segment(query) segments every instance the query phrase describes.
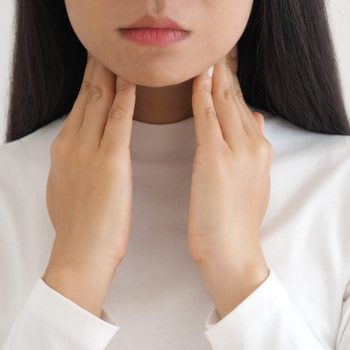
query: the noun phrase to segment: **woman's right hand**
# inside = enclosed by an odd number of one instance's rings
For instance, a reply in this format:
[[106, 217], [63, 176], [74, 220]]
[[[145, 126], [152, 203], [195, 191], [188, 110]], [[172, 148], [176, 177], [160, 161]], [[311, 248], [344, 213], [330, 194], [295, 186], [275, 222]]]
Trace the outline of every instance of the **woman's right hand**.
[[51, 168], [48, 176], [46, 198], [49, 215], [56, 232], [56, 236], [47, 269], [42, 279], [50, 286], [97, 315], [100, 315], [102, 304], [115, 270], [126, 253], [130, 230], [132, 195], [132, 173], [130, 153], [130, 142], [135, 102], [136, 86], [117, 77], [91, 55], [89, 55], [81, 90], [59, 133], [51, 144]]

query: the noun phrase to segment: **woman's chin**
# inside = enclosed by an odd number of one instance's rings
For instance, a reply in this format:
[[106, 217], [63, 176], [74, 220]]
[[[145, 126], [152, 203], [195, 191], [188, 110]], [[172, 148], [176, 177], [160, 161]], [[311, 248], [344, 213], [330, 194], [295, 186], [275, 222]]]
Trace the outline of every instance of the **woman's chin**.
[[128, 79], [127, 77], [123, 78], [139, 86], [158, 88], [169, 86], [177, 85], [185, 82], [188, 79], [178, 79], [166, 77], [162, 77], [164, 78], [157, 76], [153, 77], [147, 77], [142, 78], [138, 77], [132, 77]]

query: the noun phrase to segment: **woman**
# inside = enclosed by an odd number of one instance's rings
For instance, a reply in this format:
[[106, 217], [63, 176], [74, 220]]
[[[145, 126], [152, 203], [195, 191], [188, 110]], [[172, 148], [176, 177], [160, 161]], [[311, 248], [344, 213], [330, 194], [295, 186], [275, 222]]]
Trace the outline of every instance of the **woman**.
[[[337, 68], [323, 1], [231, 0], [187, 1], [67, 1], [17, 1], [17, 31], [6, 144], [1, 146], [0, 200], [1, 342], [5, 349], [266, 349], [348, 349], [350, 345], [350, 240], [348, 221], [350, 129], [342, 101]], [[164, 21], [166, 15], [179, 23]]]

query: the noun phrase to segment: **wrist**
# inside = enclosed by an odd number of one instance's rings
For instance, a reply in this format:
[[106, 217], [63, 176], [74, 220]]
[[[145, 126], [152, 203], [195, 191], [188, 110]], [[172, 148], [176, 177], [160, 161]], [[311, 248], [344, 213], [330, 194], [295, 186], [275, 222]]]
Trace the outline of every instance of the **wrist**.
[[266, 280], [269, 274], [269, 269], [266, 263], [257, 264], [242, 264], [241, 266], [229, 264], [217, 264], [199, 266], [201, 273], [210, 296], [221, 319], [222, 318], [232, 311], [245, 299]]
[[112, 274], [103, 272], [96, 269], [88, 269], [64, 268], [51, 265], [47, 269], [42, 277], [43, 280], [48, 286], [76, 304], [100, 318], [104, 301], [112, 280]]
[[108, 256], [105, 252], [96, 248], [97, 245], [91, 248], [85, 242], [73, 244], [60, 240], [56, 237], [52, 249], [48, 265], [51, 268], [74, 272], [88, 271], [93, 272], [94, 270], [103, 275], [110, 275], [114, 273], [121, 261], [116, 261], [116, 259]]
[[107, 261], [95, 259], [90, 257], [84, 259], [79, 257], [79, 255], [66, 254], [66, 251], [58, 249], [59, 245], [54, 245], [48, 265], [42, 279], [48, 286], [96, 316], [100, 317], [104, 301], [109, 288], [118, 265], [106, 263]]

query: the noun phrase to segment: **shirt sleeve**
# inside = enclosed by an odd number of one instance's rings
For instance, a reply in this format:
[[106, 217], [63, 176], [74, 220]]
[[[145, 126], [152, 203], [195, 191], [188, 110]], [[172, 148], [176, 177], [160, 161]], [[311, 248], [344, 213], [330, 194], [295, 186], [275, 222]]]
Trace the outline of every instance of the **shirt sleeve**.
[[345, 350], [350, 349], [350, 280], [349, 282], [346, 289], [346, 290], [343, 301], [341, 320], [338, 332], [337, 339], [337, 346], [336, 350]]
[[[315, 335], [307, 322], [289, 297], [287, 290], [278, 279], [273, 269], [270, 268], [268, 278], [233, 310], [221, 319], [214, 306], [205, 322], [205, 329], [204, 333], [213, 350], [230, 350], [234, 349], [249, 350], [259, 349], [264, 350], [303, 350], [307, 349], [318, 350], [334, 350]], [[342, 319], [337, 338], [337, 350], [345, 350], [350, 349], [350, 298], [346, 297], [344, 301], [342, 311]]]
[[86, 310], [47, 285], [41, 277], [39, 277], [19, 313], [13, 323], [6, 340], [4, 350], [26, 349], [31, 350], [56, 350], [60, 349], [71, 350], [100, 350], [106, 347], [120, 327], [103, 308], [100, 318]]

